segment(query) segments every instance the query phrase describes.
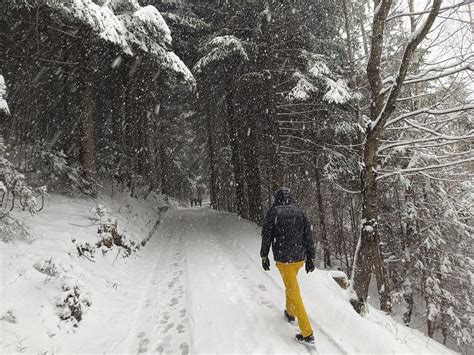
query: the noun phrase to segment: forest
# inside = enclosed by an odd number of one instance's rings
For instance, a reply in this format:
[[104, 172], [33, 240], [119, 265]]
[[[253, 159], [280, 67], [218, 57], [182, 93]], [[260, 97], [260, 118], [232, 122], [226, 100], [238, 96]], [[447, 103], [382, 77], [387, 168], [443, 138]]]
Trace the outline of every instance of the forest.
[[388, 314], [400, 313], [403, 325], [417, 327], [429, 336], [458, 351], [472, 345], [474, 264], [472, 246], [474, 207], [474, 156], [473, 81], [474, 4], [469, 0], [187, 0], [7, 0], [0, 3], [0, 228], [1, 240], [12, 239], [28, 232], [12, 212], [18, 209], [41, 215], [49, 193], [95, 196], [102, 191], [129, 191], [133, 197], [144, 198], [154, 191], [187, 204], [197, 193], [209, 195], [211, 209], [231, 212], [260, 226], [274, 194], [281, 185], [291, 188], [297, 202], [306, 211], [312, 223], [320, 268], [344, 271], [350, 277], [354, 295], [351, 304], [361, 315], [369, 301]]

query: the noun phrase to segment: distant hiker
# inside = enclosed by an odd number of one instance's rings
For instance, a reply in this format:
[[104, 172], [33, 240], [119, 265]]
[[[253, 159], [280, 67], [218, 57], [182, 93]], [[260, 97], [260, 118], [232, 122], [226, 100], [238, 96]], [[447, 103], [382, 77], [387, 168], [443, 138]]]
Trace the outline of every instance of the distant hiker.
[[193, 207], [193, 205], [195, 201], [196, 200], [192, 197], [190, 200], [190, 206]]
[[200, 207], [202, 207], [202, 195], [204, 191], [203, 192], [203, 187], [201, 186], [200, 185], [197, 189], [197, 202], [198, 202]]
[[310, 223], [303, 209], [296, 207], [289, 188], [282, 187], [275, 194], [274, 203], [271, 209], [267, 212], [262, 230], [262, 241], [260, 253], [264, 270], [268, 271], [270, 267], [270, 262], [268, 258], [269, 251], [271, 245], [275, 262], [284, 282], [286, 290], [286, 308], [283, 314], [290, 323], [297, 318], [301, 333], [296, 335], [296, 340], [305, 343], [314, 343], [313, 333], [300, 293], [297, 277], [298, 271], [305, 264], [306, 273], [314, 271], [315, 267], [315, 250]]
[[199, 206], [202, 207], [202, 197], [200, 194], [197, 199], [197, 203], [199, 203]]

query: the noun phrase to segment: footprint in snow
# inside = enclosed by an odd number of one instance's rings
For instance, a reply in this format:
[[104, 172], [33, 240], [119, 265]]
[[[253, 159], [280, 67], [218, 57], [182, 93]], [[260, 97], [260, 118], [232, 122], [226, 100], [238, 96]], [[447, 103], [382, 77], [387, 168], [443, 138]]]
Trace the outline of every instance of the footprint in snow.
[[174, 323], [168, 323], [164, 329], [163, 329], [162, 333], [167, 333], [170, 329], [174, 327]]
[[179, 300], [175, 297], [173, 298], [172, 298], [169, 304], [170, 307], [175, 306], [177, 303], [178, 305]]
[[185, 310], [184, 308], [179, 311], [179, 315], [182, 319], [186, 314], [186, 308]]
[[178, 333], [184, 333], [185, 331], [185, 326], [183, 324], [179, 324], [176, 329], [177, 329]]
[[140, 339], [138, 353], [143, 353], [147, 352], [147, 346], [149, 343], [149, 339], [144, 338], [146, 339]]
[[258, 287], [260, 290], [265, 291], [266, 291], [266, 287], [262, 284], [259, 284]]
[[146, 334], [146, 333], [142, 331], [143, 332], [140, 332], [137, 334], [137, 338], [143, 338]]
[[265, 306], [270, 309], [273, 309], [274, 307], [269, 301], [262, 298], [259, 299], [259, 300], [261, 304]]
[[189, 345], [185, 342], [180, 345], [180, 349], [182, 350], [182, 355], [188, 355], [189, 353]]
[[160, 321], [161, 324], [166, 324], [168, 321], [170, 317], [168, 313], [164, 313], [161, 320]]

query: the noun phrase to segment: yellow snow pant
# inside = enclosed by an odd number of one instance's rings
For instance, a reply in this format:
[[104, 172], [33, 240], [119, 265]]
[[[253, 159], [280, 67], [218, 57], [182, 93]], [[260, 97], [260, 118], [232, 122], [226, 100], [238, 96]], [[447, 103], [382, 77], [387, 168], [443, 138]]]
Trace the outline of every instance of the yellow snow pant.
[[299, 327], [303, 336], [306, 337], [312, 334], [312, 330], [302, 299], [297, 279], [297, 275], [300, 269], [304, 265], [304, 261], [293, 263], [284, 263], [276, 262], [276, 266], [280, 272], [286, 289], [286, 309], [289, 314], [297, 318]]

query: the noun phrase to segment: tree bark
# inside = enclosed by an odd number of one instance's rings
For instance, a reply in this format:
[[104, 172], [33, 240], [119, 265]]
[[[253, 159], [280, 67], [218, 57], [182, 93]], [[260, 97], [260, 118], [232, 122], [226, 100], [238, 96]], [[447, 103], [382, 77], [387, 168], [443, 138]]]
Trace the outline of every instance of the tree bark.
[[261, 177], [259, 163], [259, 153], [257, 144], [260, 140], [260, 133], [258, 129], [257, 120], [258, 115], [253, 114], [258, 111], [256, 106], [251, 99], [255, 92], [252, 90], [255, 86], [252, 75], [251, 79], [247, 79], [239, 81], [239, 114], [244, 125], [242, 141], [244, 142], [243, 147], [243, 154], [245, 165], [245, 177], [247, 189], [247, 194], [246, 199], [248, 202], [248, 219], [260, 225], [262, 221], [263, 213], [261, 182]]
[[95, 153], [95, 139], [94, 118], [94, 114], [92, 94], [92, 85], [87, 79], [84, 85], [82, 104], [83, 108], [83, 122], [82, 126], [83, 130], [82, 147], [82, 158], [87, 177], [95, 178], [97, 172], [96, 168]]
[[[262, 45], [260, 55], [260, 65], [262, 66], [264, 77], [264, 115], [266, 119], [268, 131], [267, 133], [270, 164], [271, 166], [272, 184], [271, 184], [273, 192], [283, 185], [284, 179], [284, 172], [280, 157], [280, 136], [278, 119], [275, 101], [274, 88], [274, 77], [272, 73], [273, 66], [272, 53], [273, 55], [272, 46], [273, 38], [271, 30], [271, 17], [262, 16], [261, 29], [262, 37], [261, 35]], [[270, 2], [264, 2], [264, 10], [271, 13]]]
[[[346, 38], [348, 54], [348, 58], [350, 63], [351, 79], [352, 88], [354, 91], [358, 90], [358, 81], [356, 67], [354, 52], [353, 48], [352, 33], [352, 25], [350, 9], [350, 5], [347, 0], [343, 0], [343, 5], [345, 24]], [[363, 123], [359, 100], [355, 99], [354, 112], [356, 116], [356, 121], [360, 127], [364, 127], [364, 121]], [[357, 129], [358, 133], [358, 142], [361, 142], [361, 131]]]
[[323, 260], [324, 268], [331, 267], [331, 263], [328, 243], [326, 226], [324, 208], [322, 195], [322, 191], [320, 181], [319, 165], [320, 164], [316, 163], [315, 176], [316, 188], [317, 200], [318, 208], [319, 222], [321, 233], [321, 242], [323, 250]]
[[214, 113], [213, 110], [209, 110], [209, 112], [206, 116], [207, 130], [207, 142], [209, 158], [210, 172], [210, 187], [209, 185], [210, 193], [210, 207], [217, 210], [218, 200], [218, 187], [217, 185], [218, 181], [217, 165], [216, 158], [215, 141], [213, 131], [213, 117]]
[[230, 144], [232, 152], [232, 161], [235, 185], [236, 197], [236, 207], [238, 215], [247, 218], [247, 210], [245, 200], [245, 184], [243, 167], [238, 134], [239, 125], [236, 121], [237, 116], [235, 113], [234, 92], [233, 88], [228, 88], [226, 98], [227, 116], [229, 131]]

